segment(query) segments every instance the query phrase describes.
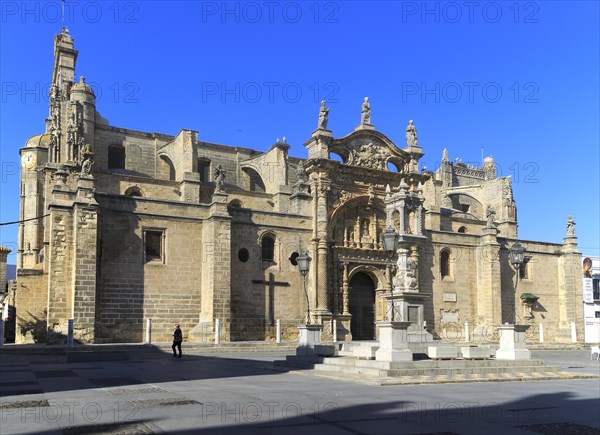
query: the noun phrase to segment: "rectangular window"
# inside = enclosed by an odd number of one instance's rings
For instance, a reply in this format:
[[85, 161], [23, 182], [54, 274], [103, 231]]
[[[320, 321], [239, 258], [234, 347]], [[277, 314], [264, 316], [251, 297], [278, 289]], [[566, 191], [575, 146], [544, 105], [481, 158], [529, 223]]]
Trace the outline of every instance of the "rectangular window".
[[596, 300], [600, 300], [600, 279], [594, 278], [593, 281], [593, 299]]
[[206, 182], [210, 181], [210, 166], [211, 162], [208, 160], [203, 159], [199, 159], [198, 162], [198, 172], [200, 175], [200, 181], [202, 182]]
[[600, 311], [596, 311], [595, 314], [595, 318], [599, 318], [600, 320]]
[[108, 169], [125, 169], [125, 148], [121, 146], [110, 146], [108, 150]]
[[144, 242], [145, 262], [155, 261], [159, 261], [164, 263], [164, 230], [144, 230]]
[[525, 280], [530, 279], [530, 272], [529, 267], [530, 269], [530, 263], [529, 265], [530, 258], [524, 258], [523, 263], [520, 267], [519, 270], [519, 275], [520, 279]]

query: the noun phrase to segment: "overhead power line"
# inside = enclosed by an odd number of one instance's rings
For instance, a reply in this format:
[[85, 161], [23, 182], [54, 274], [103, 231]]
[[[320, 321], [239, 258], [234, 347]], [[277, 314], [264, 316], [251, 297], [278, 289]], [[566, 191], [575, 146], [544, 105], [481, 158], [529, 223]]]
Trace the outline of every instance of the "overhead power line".
[[45, 214], [45, 215], [32, 218], [27, 218], [29, 219], [15, 221], [9, 222], [0, 223], [0, 226], [10, 225], [15, 224], [22, 223], [34, 220], [42, 219], [50, 215], [51, 214]]

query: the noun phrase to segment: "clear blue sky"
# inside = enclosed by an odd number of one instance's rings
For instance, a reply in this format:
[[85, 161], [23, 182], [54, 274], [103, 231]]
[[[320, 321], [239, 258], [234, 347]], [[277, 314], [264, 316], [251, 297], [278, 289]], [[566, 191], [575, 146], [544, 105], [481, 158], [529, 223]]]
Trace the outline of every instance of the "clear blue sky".
[[[278, 138], [286, 136], [293, 156], [306, 157], [303, 143], [316, 127], [319, 101], [327, 98], [330, 109], [329, 125], [336, 137], [346, 135], [359, 123], [361, 101], [369, 95], [374, 126], [404, 148], [404, 131], [409, 119], [414, 119], [428, 169], [436, 169], [445, 146], [451, 159], [460, 158], [467, 163], [480, 163], [482, 150], [495, 158], [501, 175], [512, 175], [519, 220], [519, 238], [561, 243], [568, 214], [575, 218], [580, 250], [589, 255], [599, 255], [600, 158], [599, 153], [599, 7], [596, 1], [485, 2], [307, 2], [85, 1], [67, 2], [65, 19], [79, 53], [76, 76], [84, 75], [97, 91], [97, 110], [115, 126], [176, 135], [181, 128], [198, 130], [200, 140], [265, 150]], [[60, 31], [60, 1], [0, 2], [0, 80], [1, 84], [0, 141], [1, 181], [0, 222], [18, 220], [19, 195], [19, 150], [30, 136], [42, 133], [48, 111], [46, 94], [51, 76], [54, 35]], [[0, 244], [16, 250], [17, 226], [0, 227]]]

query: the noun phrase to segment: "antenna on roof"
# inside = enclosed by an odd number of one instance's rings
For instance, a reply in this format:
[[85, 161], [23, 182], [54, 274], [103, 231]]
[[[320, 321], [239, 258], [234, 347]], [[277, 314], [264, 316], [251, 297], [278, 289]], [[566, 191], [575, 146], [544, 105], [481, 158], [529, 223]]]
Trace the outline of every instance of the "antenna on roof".
[[61, 0], [61, 23], [62, 27], [61, 29], [61, 33], [63, 33], [65, 28], [64, 19], [64, 14], [65, 0]]
[[481, 164], [483, 167], [484, 161], [484, 148], [482, 145], [481, 150]]

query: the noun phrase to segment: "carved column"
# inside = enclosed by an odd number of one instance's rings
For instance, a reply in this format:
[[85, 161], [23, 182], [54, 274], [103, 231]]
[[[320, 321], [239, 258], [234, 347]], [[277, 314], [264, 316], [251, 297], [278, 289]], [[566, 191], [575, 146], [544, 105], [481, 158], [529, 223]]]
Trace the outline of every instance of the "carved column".
[[327, 285], [328, 281], [327, 252], [328, 250], [326, 241], [324, 239], [320, 239], [318, 246], [318, 297], [318, 301], [317, 311], [328, 311], [328, 303], [327, 305], [328, 298]]
[[406, 233], [406, 216], [405, 201], [401, 200], [399, 203], [400, 206], [398, 210], [399, 212], [399, 233], [402, 234]]
[[328, 303], [328, 248], [327, 237], [328, 215], [328, 209], [327, 200], [331, 185], [331, 180], [320, 176], [316, 181], [317, 189], [317, 214], [316, 218], [317, 232], [317, 236], [319, 240], [317, 247], [317, 311], [325, 312], [329, 312]]
[[349, 292], [348, 282], [348, 263], [343, 263], [343, 279], [342, 286], [343, 308], [343, 315], [349, 315], [349, 297], [348, 290]]

